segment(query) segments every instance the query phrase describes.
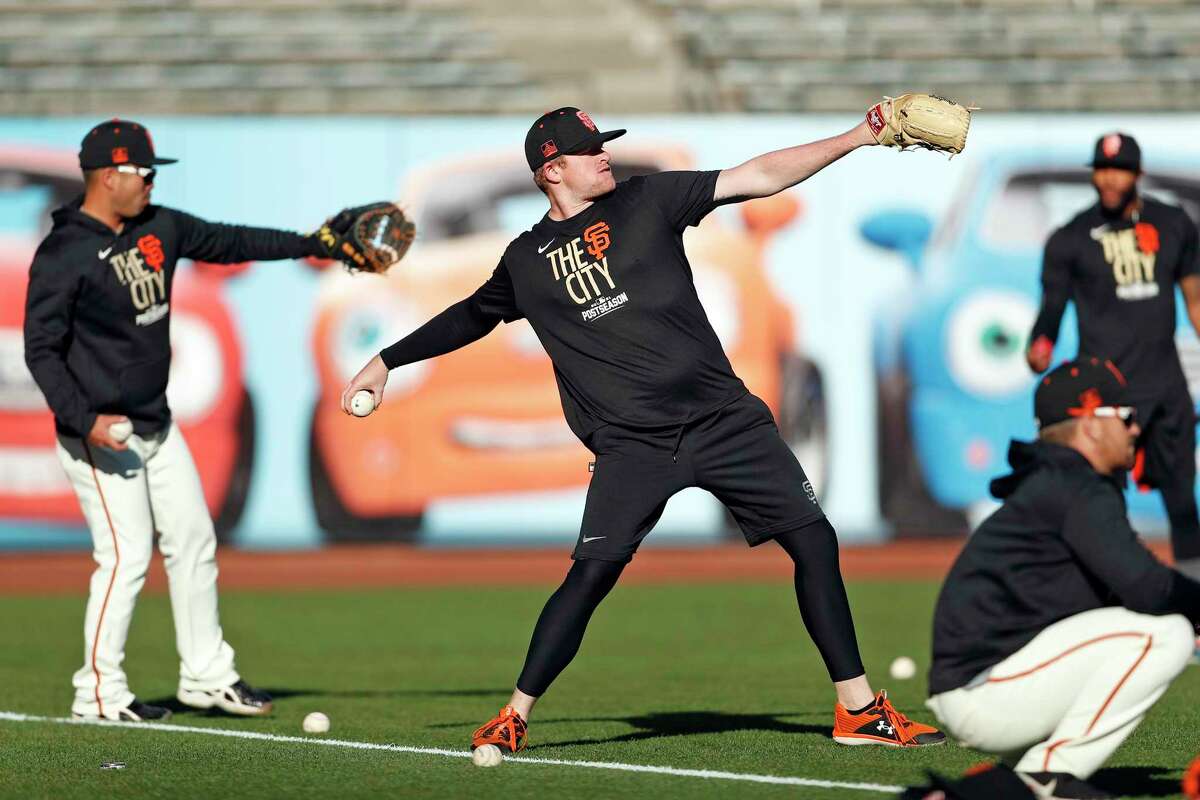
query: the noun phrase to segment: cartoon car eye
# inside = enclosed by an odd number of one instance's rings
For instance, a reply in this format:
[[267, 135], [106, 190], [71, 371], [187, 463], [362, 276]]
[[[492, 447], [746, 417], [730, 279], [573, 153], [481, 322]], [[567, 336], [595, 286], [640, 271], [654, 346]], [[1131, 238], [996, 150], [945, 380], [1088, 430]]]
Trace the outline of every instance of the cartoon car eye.
[[[346, 309], [343, 315], [334, 328], [332, 346], [333, 359], [342, 381], [349, 382], [366, 363], [381, 350], [419, 327], [425, 320], [412, 307], [398, 300], [390, 298]], [[429, 361], [423, 361], [400, 367], [391, 371], [388, 379], [387, 390], [388, 394], [411, 391], [423, 382], [431, 369]]]
[[172, 353], [167, 399], [174, 415], [181, 422], [202, 420], [214, 407], [224, 384], [225, 365], [217, 335], [203, 319], [195, 315], [177, 311], [172, 316], [170, 334]]
[[727, 352], [736, 349], [740, 325], [738, 288], [730, 278], [713, 267], [694, 262], [693, 274], [697, 293], [712, 326], [722, 346]]
[[1030, 384], [1032, 377], [1025, 363], [1024, 354], [1027, 336], [1035, 317], [1035, 309], [1028, 297], [1014, 291], [998, 290], [982, 290], [969, 296], [952, 311], [945, 329], [945, 347], [950, 374], [964, 391], [991, 398], [1005, 397], [1021, 390]]

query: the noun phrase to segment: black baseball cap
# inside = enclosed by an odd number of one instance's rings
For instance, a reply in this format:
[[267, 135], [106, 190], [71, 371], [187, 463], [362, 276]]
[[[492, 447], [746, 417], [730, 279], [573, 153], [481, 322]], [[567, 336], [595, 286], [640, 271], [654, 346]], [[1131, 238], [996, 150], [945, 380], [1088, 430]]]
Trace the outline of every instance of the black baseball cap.
[[1093, 159], [1088, 165], [1095, 169], [1104, 168], [1113, 168], [1141, 172], [1141, 150], [1136, 140], [1128, 134], [1114, 132], [1100, 136], [1095, 145]]
[[176, 163], [177, 159], [156, 157], [150, 132], [143, 126], [133, 121], [114, 118], [96, 125], [83, 138], [79, 155], [81, 169], [87, 170], [124, 164], [140, 166], [162, 165]]
[[1085, 356], [1076, 360], [1063, 363], [1045, 375], [1036, 389], [1034, 401], [1034, 413], [1039, 429], [1067, 420], [1089, 415], [1091, 410], [1104, 406], [1119, 406], [1130, 405], [1126, 378], [1111, 361]]
[[588, 114], [575, 107], [563, 107], [546, 113], [537, 119], [530, 128], [525, 141], [525, 153], [531, 170], [535, 171], [544, 164], [561, 155], [568, 155], [585, 151], [597, 144], [609, 141], [625, 134], [625, 128], [601, 133]]

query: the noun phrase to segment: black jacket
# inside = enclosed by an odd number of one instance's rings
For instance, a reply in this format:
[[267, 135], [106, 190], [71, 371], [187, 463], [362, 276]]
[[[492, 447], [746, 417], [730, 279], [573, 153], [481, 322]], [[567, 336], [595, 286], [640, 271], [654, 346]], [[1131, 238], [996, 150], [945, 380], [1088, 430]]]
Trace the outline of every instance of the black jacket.
[[30, 270], [24, 324], [25, 361], [55, 417], [57, 431], [71, 436], [87, 437], [99, 413], [124, 414], [130, 418], [138, 435], [163, 429], [171, 419], [165, 396], [170, 362], [169, 318], [171, 290], [178, 258], [220, 263], [295, 258], [318, 254], [312, 241], [294, 232], [210, 223], [173, 209], [151, 205], [139, 216], [128, 220], [119, 234], [79, 209], [83, 198], [54, 211], [52, 230], [38, 248]]
[[980, 525], [956, 560], [942, 588], [935, 611], [929, 692], [935, 694], [959, 688], [1024, 646], [1046, 627], [1069, 616], [1105, 606], [1122, 606], [1136, 612], [1155, 614], [1180, 613], [1200, 624], [1200, 585], [1160, 563], [1138, 540], [1127, 519], [1125, 502], [1118, 479], [1098, 474], [1078, 451], [1057, 444], [1012, 442], [1008, 457], [1014, 473], [992, 481], [992, 493], [1005, 504]]

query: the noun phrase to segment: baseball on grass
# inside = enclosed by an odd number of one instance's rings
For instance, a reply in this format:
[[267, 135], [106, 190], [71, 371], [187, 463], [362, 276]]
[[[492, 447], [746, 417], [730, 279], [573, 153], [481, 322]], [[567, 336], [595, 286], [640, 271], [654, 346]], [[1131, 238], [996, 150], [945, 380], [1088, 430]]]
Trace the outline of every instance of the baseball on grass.
[[351, 409], [354, 415], [360, 417], [365, 417], [372, 413], [375, 407], [374, 395], [369, 391], [364, 389], [356, 392], [351, 401]]
[[899, 680], [907, 680], [913, 678], [916, 673], [916, 664], [912, 658], [905, 656], [899, 656], [891, 664], [889, 670], [891, 678]]
[[503, 757], [500, 748], [493, 744], [485, 744], [475, 749], [472, 754], [473, 763], [477, 766], [484, 767], [492, 767], [500, 765], [503, 761]]
[[119, 443], [123, 443], [133, 434], [133, 426], [131, 421], [127, 420], [123, 420], [114, 423], [109, 426], [109, 434], [112, 439]]
[[323, 712], [310, 712], [304, 719], [302, 725], [304, 731], [310, 733], [325, 733], [329, 731], [330, 727], [330, 720]]

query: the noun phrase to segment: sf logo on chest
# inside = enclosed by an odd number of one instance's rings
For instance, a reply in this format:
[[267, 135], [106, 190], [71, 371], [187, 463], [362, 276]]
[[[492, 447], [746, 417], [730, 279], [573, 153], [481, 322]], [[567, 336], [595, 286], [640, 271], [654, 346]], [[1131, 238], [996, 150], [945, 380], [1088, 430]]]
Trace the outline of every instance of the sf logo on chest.
[[[166, 301], [166, 274], [163, 270], [165, 259], [160, 239], [153, 235], [146, 235], [139, 239], [136, 246], [126, 251], [112, 255], [108, 260], [119, 282], [129, 289], [133, 306], [140, 312], [152, 312]], [[162, 316], [157, 313], [154, 320], [138, 318], [138, 324], [147, 324]]]
[[570, 298], [578, 305], [584, 305], [616, 288], [610, 273], [608, 260], [604, 253], [611, 244], [608, 223], [601, 221], [586, 228], [582, 237], [576, 237], [564, 245], [545, 254], [550, 263], [555, 282], [561, 282]]
[[1123, 300], [1140, 300], [1155, 297], [1160, 293], [1155, 277], [1156, 258], [1159, 248], [1158, 231], [1152, 224], [1138, 222], [1135, 227], [1116, 231], [1104, 231], [1095, 237], [1101, 246], [1105, 261], [1111, 267], [1114, 280], [1116, 296]]

